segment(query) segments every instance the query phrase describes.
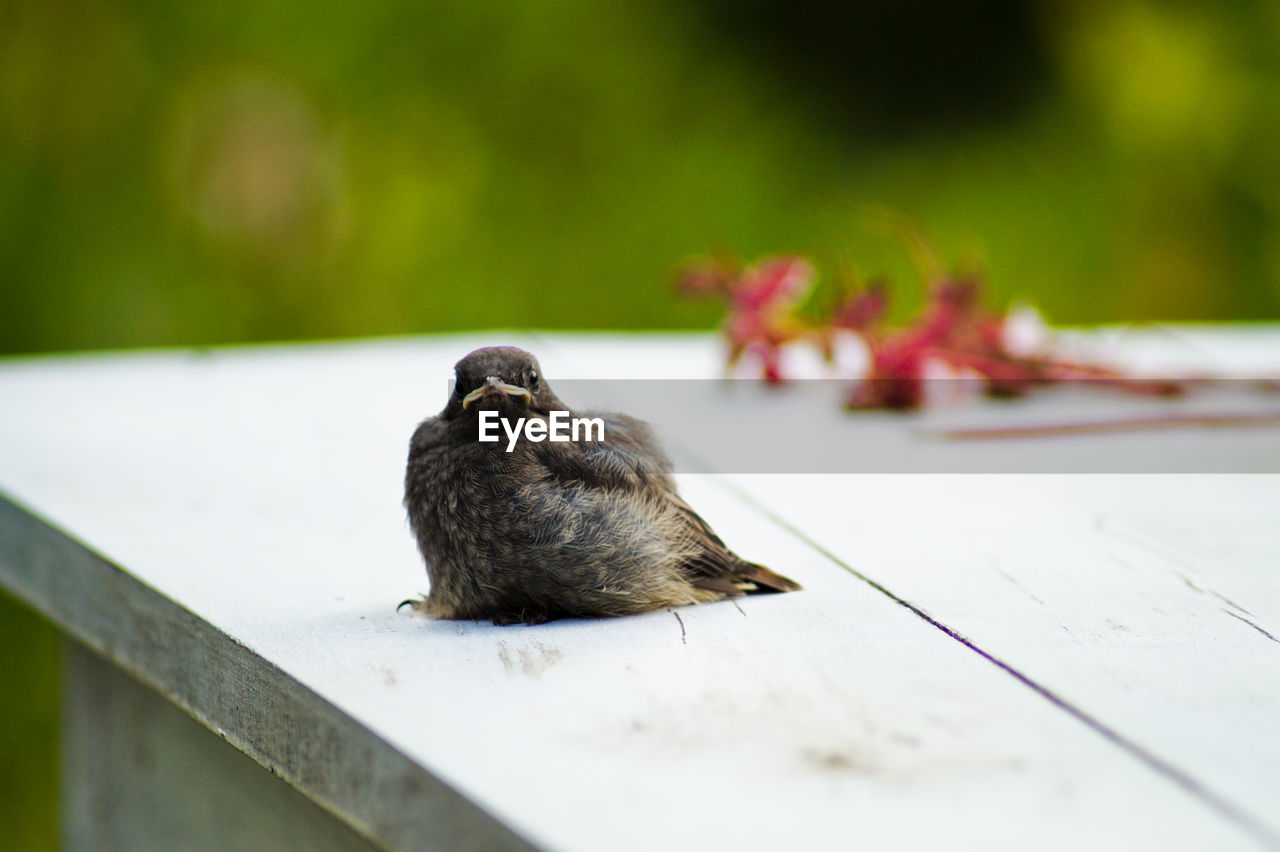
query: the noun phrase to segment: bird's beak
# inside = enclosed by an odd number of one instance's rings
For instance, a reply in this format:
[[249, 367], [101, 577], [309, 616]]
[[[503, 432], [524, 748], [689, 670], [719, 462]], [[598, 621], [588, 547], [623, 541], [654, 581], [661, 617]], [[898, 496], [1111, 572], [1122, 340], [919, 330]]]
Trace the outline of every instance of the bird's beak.
[[495, 376], [489, 376], [482, 385], [469, 392], [463, 399], [462, 404], [464, 410], [473, 403], [490, 396], [523, 397], [526, 403], [532, 402], [532, 394], [525, 388], [515, 385], [505, 383]]

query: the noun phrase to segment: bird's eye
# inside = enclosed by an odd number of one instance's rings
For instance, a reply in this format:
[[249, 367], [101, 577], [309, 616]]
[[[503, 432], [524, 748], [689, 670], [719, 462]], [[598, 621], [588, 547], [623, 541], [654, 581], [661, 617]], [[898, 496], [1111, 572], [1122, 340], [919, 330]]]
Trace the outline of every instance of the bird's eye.
[[530, 370], [529, 375], [529, 382], [530, 388], [536, 388], [539, 382], [539, 378], [538, 374], [536, 370]]

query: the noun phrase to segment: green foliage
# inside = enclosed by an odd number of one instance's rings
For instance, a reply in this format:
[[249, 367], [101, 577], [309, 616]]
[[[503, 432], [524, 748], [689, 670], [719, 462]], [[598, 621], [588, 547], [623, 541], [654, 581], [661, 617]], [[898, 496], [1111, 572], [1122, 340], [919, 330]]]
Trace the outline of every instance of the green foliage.
[[939, 125], [896, 138], [828, 122], [820, 101], [783, 83], [739, 44], [719, 36], [683, 4], [636, 0], [600, 4], [439, 2], [162, 4], [17, 0], [5, 8], [0, 49], [0, 352], [399, 333], [473, 327], [700, 327], [714, 321], [713, 311], [672, 299], [669, 270], [687, 255], [729, 246], [744, 255], [803, 250], [823, 264], [909, 277], [899, 248], [862, 228], [861, 211], [867, 204], [888, 205], [914, 217], [948, 257], [982, 260], [998, 295], [1028, 297], [1056, 320], [1263, 317], [1280, 306], [1280, 160], [1275, 13], [1271, 5], [1074, 4], [1041, 8], [1054, 82], [1027, 110], [998, 121]]
[[61, 640], [56, 629], [4, 594], [0, 592], [0, 647], [5, 648], [2, 679], [7, 696], [0, 718], [0, 820], [5, 848], [27, 850], [55, 849], [57, 844], [57, 794], [58, 772], [57, 730], [59, 715]]

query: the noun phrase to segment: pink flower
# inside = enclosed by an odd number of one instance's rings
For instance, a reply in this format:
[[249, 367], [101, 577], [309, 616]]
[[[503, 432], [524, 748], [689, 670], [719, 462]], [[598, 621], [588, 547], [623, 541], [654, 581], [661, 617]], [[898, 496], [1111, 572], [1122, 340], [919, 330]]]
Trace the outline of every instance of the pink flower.
[[878, 283], [846, 298], [817, 323], [801, 321], [797, 309], [813, 288], [815, 268], [801, 256], [780, 256], [765, 259], [744, 271], [734, 263], [710, 262], [688, 268], [681, 277], [680, 290], [687, 295], [722, 297], [729, 305], [722, 331], [728, 342], [727, 364], [731, 367], [748, 355], [759, 362], [763, 378], [770, 383], [783, 382], [781, 348], [805, 340], [817, 346], [827, 362], [832, 362], [838, 334], [860, 335], [868, 350], [868, 368], [845, 397], [848, 408], [909, 410], [926, 404], [926, 381], [942, 375], [976, 380], [984, 393], [991, 396], [1018, 397], [1046, 384], [1066, 382], [1098, 383], [1136, 393], [1166, 395], [1181, 393], [1188, 383], [1180, 380], [1135, 380], [1113, 368], [1052, 358], [1043, 346], [1015, 346], [1020, 337], [1011, 333], [1008, 317], [985, 308], [981, 302], [981, 286], [977, 277], [940, 277], [931, 284], [927, 305], [911, 323], [899, 328], [887, 327], [888, 294]]
[[766, 259], [743, 271], [724, 263], [708, 263], [689, 268], [680, 276], [679, 289], [691, 295], [720, 295], [728, 301], [728, 314], [722, 328], [728, 342], [728, 365], [733, 366], [749, 353], [760, 362], [763, 379], [771, 383], [783, 382], [780, 354], [781, 347], [799, 338], [806, 328], [795, 316], [795, 308], [813, 287], [814, 269], [806, 259], [792, 256], [780, 256]]

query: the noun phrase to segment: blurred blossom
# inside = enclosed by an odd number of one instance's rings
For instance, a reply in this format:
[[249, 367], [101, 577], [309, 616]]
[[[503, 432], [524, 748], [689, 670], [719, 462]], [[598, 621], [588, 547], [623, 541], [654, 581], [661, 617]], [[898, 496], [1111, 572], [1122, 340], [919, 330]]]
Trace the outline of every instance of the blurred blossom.
[[12, 0], [0, 8], [0, 135], [9, 135], [29, 151], [51, 145], [62, 147], [87, 145], [106, 130], [117, 128], [129, 120], [141, 95], [146, 70], [140, 38], [125, 14], [112, 4], [92, 2], [71, 4], [34, 0]]
[[338, 216], [338, 200], [343, 178], [342, 152], [332, 137], [323, 131], [315, 113], [302, 91], [270, 75], [225, 71], [183, 91], [173, 117], [175, 130], [169, 153], [169, 181], [175, 204], [220, 251], [249, 254], [270, 263], [287, 267], [303, 267], [312, 263], [343, 235], [332, 227]]

